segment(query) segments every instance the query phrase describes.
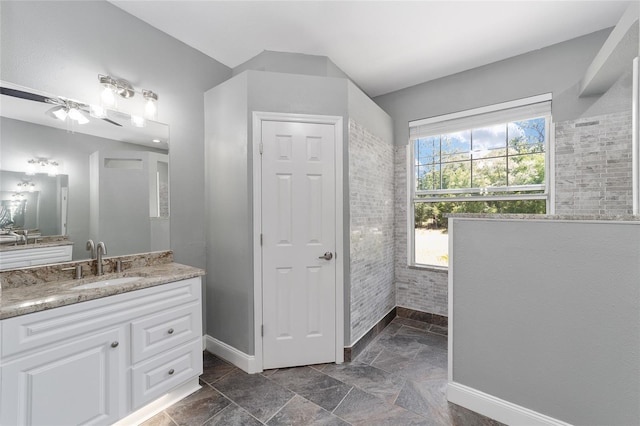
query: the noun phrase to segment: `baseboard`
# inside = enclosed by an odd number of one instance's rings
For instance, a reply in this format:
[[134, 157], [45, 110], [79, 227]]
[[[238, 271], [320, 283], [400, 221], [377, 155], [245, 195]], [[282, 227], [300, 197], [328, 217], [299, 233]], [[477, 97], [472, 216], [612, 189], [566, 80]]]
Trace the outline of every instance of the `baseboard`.
[[386, 326], [396, 317], [396, 308], [394, 307], [366, 332], [349, 347], [345, 347], [343, 351], [344, 355], [344, 361], [347, 362], [351, 361], [357, 357], [379, 333], [383, 331]]
[[249, 355], [231, 346], [208, 335], [205, 335], [206, 346], [206, 350], [215, 355], [227, 361], [250, 374], [257, 373], [262, 371], [262, 366], [258, 366], [254, 355]]
[[199, 384], [199, 378], [195, 377], [152, 402], [130, 414], [124, 418], [115, 423], [114, 426], [122, 426], [139, 425], [189, 395], [201, 388]]
[[448, 401], [508, 425], [547, 426], [571, 426], [570, 424], [509, 402], [485, 393], [461, 384], [453, 382], [449, 382], [447, 388], [447, 397]]

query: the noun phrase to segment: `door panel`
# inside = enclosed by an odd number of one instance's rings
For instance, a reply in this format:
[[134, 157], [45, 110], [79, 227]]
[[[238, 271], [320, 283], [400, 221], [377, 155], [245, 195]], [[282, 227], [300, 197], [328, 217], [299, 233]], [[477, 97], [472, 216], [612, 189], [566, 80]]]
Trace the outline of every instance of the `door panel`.
[[334, 125], [262, 121], [263, 154], [262, 158], [263, 308], [263, 368], [275, 368], [335, 361], [335, 261], [318, 258], [326, 252], [335, 252], [335, 140]]

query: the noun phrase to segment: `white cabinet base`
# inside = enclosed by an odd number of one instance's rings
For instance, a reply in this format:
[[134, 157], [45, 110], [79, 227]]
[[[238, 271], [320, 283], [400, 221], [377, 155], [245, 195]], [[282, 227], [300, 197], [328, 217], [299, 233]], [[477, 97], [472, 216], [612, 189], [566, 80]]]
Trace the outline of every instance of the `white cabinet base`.
[[200, 389], [199, 378], [196, 377], [176, 388], [159, 398], [136, 411], [114, 424], [114, 426], [129, 426], [139, 424], [147, 420], [166, 409], [177, 402]]

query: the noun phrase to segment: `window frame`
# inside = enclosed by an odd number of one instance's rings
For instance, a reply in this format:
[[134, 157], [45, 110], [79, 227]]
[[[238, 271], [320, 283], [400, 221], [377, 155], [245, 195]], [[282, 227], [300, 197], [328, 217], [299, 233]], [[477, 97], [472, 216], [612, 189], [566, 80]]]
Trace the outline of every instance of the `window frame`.
[[[415, 259], [415, 203], [425, 203], [467, 201], [488, 201], [546, 200], [546, 214], [554, 214], [555, 208], [554, 192], [555, 180], [554, 154], [555, 150], [555, 126], [552, 119], [551, 108], [551, 93], [536, 96], [425, 119], [409, 122], [410, 135], [406, 150], [407, 181], [407, 263], [409, 268], [424, 269], [448, 270], [448, 266], [417, 263]], [[545, 180], [544, 184], [482, 188], [471, 188], [443, 190], [416, 190], [415, 177], [415, 142], [417, 138], [411, 135], [411, 128], [422, 124], [433, 125], [437, 130], [439, 123], [454, 121], [461, 123], [458, 127], [462, 131], [471, 130], [492, 124], [498, 124], [535, 119], [536, 118], [545, 118], [545, 144], [544, 148], [545, 168]], [[509, 113], [517, 108], [542, 102], [549, 102], [549, 112], [513, 120]], [[542, 190], [542, 193], [488, 195], [493, 192], [501, 192], [518, 191], [524, 190]], [[483, 115], [492, 117], [487, 124], [475, 124]], [[439, 129], [431, 136], [442, 135], [452, 132], [451, 130]], [[474, 195], [448, 196], [452, 194], [477, 194]], [[418, 198], [417, 195], [432, 195], [426, 198]], [[469, 123], [469, 127], [464, 127], [465, 122]], [[441, 193], [446, 196], [436, 196]]]

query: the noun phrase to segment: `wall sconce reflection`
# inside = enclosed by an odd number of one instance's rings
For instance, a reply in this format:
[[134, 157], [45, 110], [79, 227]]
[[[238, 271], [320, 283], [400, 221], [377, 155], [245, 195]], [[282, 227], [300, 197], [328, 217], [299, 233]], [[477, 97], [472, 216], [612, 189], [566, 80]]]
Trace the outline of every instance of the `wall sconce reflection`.
[[32, 159], [27, 161], [27, 168], [25, 174], [31, 176], [37, 174], [47, 174], [53, 177], [57, 176], [59, 169], [59, 163], [55, 161], [46, 159]]

